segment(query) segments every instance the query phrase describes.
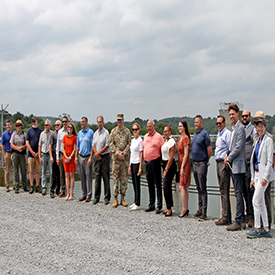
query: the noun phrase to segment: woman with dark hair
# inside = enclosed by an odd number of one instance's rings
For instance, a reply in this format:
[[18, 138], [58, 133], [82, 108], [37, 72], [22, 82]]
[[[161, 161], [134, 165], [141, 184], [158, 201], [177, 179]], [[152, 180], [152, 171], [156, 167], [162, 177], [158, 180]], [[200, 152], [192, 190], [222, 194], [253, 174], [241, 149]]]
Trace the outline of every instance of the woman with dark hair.
[[132, 180], [134, 189], [135, 197], [134, 204], [130, 205], [130, 210], [136, 210], [140, 209], [140, 178], [142, 173], [143, 151], [143, 143], [141, 138], [139, 135], [140, 130], [140, 126], [138, 123], [134, 123], [132, 127], [132, 132], [133, 130], [134, 137], [131, 141], [130, 152], [131, 150], [130, 163], [128, 173], [132, 175]]
[[175, 155], [175, 141], [173, 137], [172, 138], [172, 133], [171, 124], [170, 124], [164, 128], [164, 132], [163, 133], [166, 140], [164, 144], [162, 145], [161, 149], [162, 157], [163, 179], [163, 185], [164, 195], [167, 207], [167, 209], [164, 213], [166, 217], [171, 216], [172, 216], [173, 199], [172, 194], [172, 181], [173, 179], [177, 169], [174, 157]]
[[68, 134], [64, 136], [62, 146], [62, 150], [64, 155], [63, 158], [63, 163], [65, 172], [66, 184], [66, 200], [72, 200], [73, 198], [74, 183], [74, 174], [76, 171], [76, 167], [75, 158], [77, 139], [77, 135], [76, 130], [74, 125], [71, 121], [68, 125]]
[[188, 189], [189, 185], [190, 187], [191, 179], [191, 164], [189, 156], [190, 140], [190, 136], [187, 123], [185, 120], [183, 120], [179, 122], [178, 128], [180, 133], [181, 133], [181, 137], [179, 138], [177, 146], [178, 154], [178, 165], [180, 182], [179, 185], [181, 195], [182, 203], [182, 211], [179, 217], [182, 218], [188, 215], [189, 211], [188, 206], [188, 196], [189, 198]]

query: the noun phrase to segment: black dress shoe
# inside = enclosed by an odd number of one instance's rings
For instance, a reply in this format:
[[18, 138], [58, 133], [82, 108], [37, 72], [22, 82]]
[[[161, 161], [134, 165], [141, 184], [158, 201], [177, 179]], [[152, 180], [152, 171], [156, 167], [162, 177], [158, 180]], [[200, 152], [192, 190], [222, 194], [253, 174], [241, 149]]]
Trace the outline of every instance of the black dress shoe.
[[94, 206], [95, 205], [100, 202], [99, 201], [98, 199], [94, 199], [93, 202]]
[[157, 208], [155, 212], [157, 214], [159, 214], [163, 212], [160, 208]]
[[15, 189], [15, 194], [19, 194], [19, 189]]
[[24, 192], [29, 192], [29, 188], [27, 187], [25, 187], [23, 188]]
[[155, 210], [155, 207], [149, 207], [145, 209], [145, 212], [151, 212]]
[[54, 198], [55, 197], [53, 192], [51, 192], [50, 195], [51, 198]]
[[188, 216], [189, 212], [189, 210], [186, 210], [184, 214], [183, 215], [179, 215], [179, 218], [184, 218], [182, 217]]
[[107, 205], [109, 204], [109, 200], [108, 199], [104, 199], [104, 204]]

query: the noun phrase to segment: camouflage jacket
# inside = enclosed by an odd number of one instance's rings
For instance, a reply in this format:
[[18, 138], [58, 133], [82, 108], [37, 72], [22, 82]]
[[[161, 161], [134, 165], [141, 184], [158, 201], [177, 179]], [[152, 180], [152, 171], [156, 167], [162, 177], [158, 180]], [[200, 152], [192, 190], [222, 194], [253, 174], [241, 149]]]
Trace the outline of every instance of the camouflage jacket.
[[121, 152], [123, 152], [125, 161], [126, 160], [129, 160], [130, 153], [131, 135], [129, 129], [124, 126], [122, 130], [120, 131], [118, 127], [118, 126], [113, 129], [112, 130], [110, 136], [110, 148], [113, 161], [114, 160], [118, 160], [118, 154]]

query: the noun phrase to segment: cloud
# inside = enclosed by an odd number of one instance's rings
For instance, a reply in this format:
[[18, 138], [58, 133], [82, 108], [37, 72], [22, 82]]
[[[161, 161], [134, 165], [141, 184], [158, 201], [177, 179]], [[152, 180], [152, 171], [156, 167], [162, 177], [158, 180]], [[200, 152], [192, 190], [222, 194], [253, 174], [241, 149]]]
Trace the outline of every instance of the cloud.
[[274, 114], [272, 98], [274, 91], [274, 69], [275, 20], [272, 12], [275, 4], [271, 1], [230, 1], [221, 3], [220, 1], [118, 1], [104, 0], [97, 2], [85, 0], [65, 1], [3, 1], [0, 13], [0, 72], [1, 98], [3, 103], [10, 103], [9, 112], [21, 111], [26, 114], [49, 115], [56, 116], [64, 112], [69, 113], [75, 120], [86, 114], [91, 122], [99, 114], [103, 114], [106, 120], [115, 120], [116, 113], [124, 112], [127, 120], [137, 117], [146, 118], [162, 118], [172, 116], [193, 116], [201, 112], [205, 117], [217, 115], [220, 101], [240, 101], [253, 112], [261, 108], [268, 114]]

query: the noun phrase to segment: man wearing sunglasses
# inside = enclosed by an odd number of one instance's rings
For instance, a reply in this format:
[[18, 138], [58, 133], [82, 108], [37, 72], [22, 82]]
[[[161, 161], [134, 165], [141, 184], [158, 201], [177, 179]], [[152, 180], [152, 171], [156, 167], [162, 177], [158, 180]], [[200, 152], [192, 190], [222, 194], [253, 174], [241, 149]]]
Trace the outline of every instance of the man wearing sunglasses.
[[242, 114], [242, 123], [244, 126], [246, 134], [246, 142], [245, 146], [246, 154], [246, 166], [247, 166], [245, 175], [245, 179], [243, 187], [243, 193], [246, 205], [246, 223], [247, 221], [250, 228], [254, 226], [254, 214], [252, 201], [253, 193], [254, 192], [250, 187], [251, 178], [250, 163], [251, 154], [253, 149], [253, 138], [256, 133], [256, 130], [254, 126], [251, 122], [251, 114], [249, 110], [244, 110]]
[[68, 131], [68, 118], [67, 116], [63, 116], [62, 121], [63, 127], [58, 131], [56, 147], [56, 161], [59, 167], [60, 173], [60, 182], [62, 191], [61, 192], [59, 195], [59, 197], [65, 197], [65, 173], [63, 163], [63, 156], [62, 145], [64, 136], [67, 135]]
[[26, 139], [26, 144], [29, 152], [28, 153], [28, 164], [29, 172], [30, 186], [31, 184], [29, 193], [32, 194], [34, 191], [34, 170], [35, 172], [36, 192], [40, 192], [39, 184], [40, 178], [40, 174], [41, 166], [39, 160], [38, 146], [40, 135], [42, 131], [43, 130], [38, 127], [38, 122], [37, 117], [33, 116], [32, 119], [32, 127], [29, 128], [27, 132]]
[[49, 167], [50, 177], [51, 179], [52, 177], [52, 169], [50, 161], [49, 148], [49, 143], [52, 132], [50, 128], [51, 127], [51, 123], [49, 119], [46, 119], [44, 125], [44, 129], [45, 129], [41, 134], [40, 136], [38, 146], [39, 144], [39, 159], [40, 163], [42, 166], [42, 195], [45, 196], [47, 192], [46, 184], [47, 182], [46, 176], [47, 166]]
[[217, 173], [219, 185], [221, 200], [221, 207], [222, 209], [221, 214], [221, 218], [214, 223], [217, 225], [227, 225], [231, 224], [231, 210], [229, 193], [230, 187], [230, 168], [224, 163], [224, 159], [226, 154], [229, 150], [230, 141], [231, 133], [226, 127], [225, 116], [218, 116], [216, 124], [218, 129], [216, 144], [215, 154]]

